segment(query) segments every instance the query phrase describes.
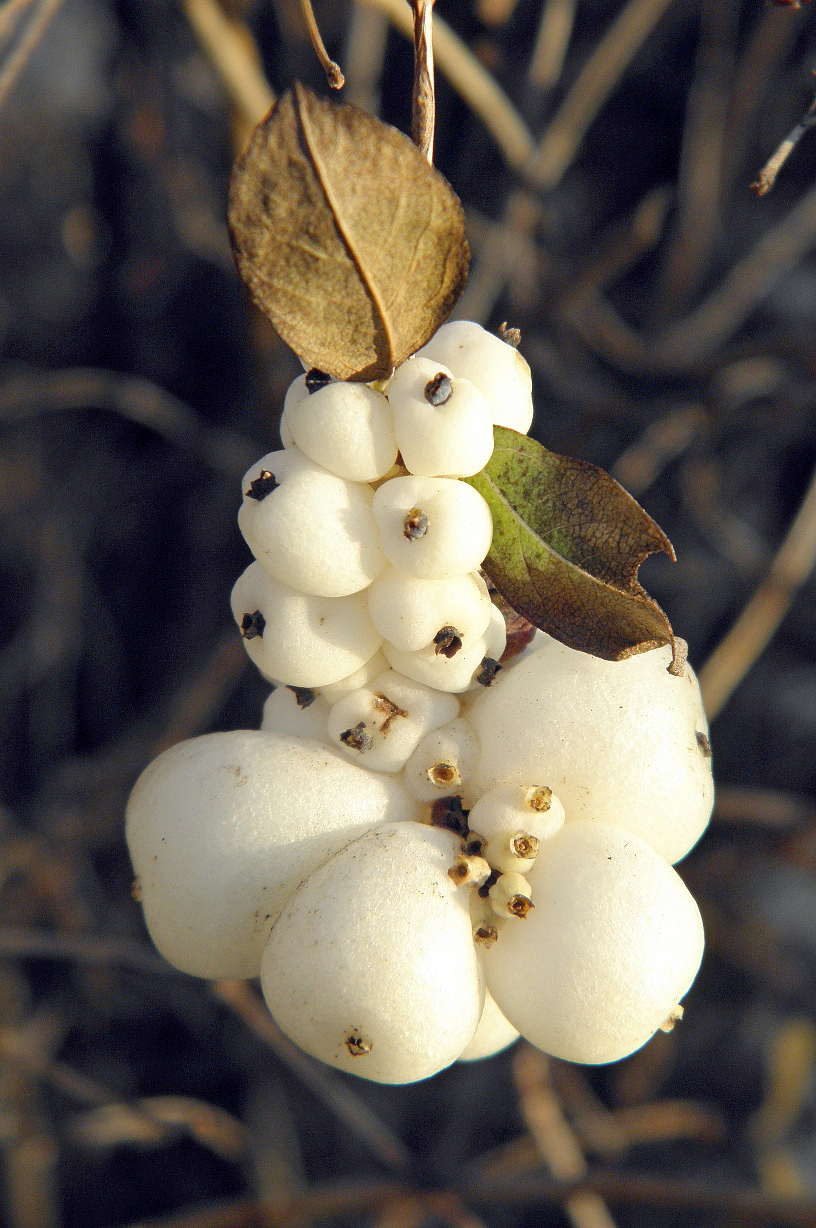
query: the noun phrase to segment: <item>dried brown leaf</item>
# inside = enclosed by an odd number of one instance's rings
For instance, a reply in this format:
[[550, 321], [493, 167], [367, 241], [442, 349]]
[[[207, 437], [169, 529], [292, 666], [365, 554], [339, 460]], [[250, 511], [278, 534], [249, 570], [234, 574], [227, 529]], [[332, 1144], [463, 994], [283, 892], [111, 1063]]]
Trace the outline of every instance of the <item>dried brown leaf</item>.
[[238, 267], [255, 300], [303, 362], [341, 379], [370, 381], [386, 377], [429, 338], [446, 319], [464, 287], [469, 258], [461, 206], [449, 185], [405, 135], [353, 106], [321, 99], [297, 82], [259, 126], [234, 170], [230, 189], [229, 222]]

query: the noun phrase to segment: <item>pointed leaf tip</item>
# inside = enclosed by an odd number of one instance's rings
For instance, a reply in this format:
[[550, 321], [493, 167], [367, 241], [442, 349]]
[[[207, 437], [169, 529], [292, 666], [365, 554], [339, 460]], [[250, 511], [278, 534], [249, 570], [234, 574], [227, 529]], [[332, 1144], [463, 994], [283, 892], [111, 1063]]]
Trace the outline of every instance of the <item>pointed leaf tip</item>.
[[244, 155], [236, 163], [230, 187], [228, 219], [238, 269], [258, 306], [304, 362], [340, 379], [370, 381], [391, 376], [392, 370], [424, 344], [450, 314], [464, 286], [469, 260], [462, 208], [452, 189], [404, 134], [353, 106], [322, 99], [297, 82], [256, 129]]
[[664, 552], [674, 561], [674, 549], [663, 531], [616, 481], [593, 464], [553, 454], [533, 439], [506, 428], [496, 427], [494, 451], [484, 471], [468, 480], [487, 500], [493, 517], [493, 542], [483, 568], [511, 607], [541, 629], [568, 646], [608, 660], [618, 660], [669, 643], [676, 649], [672, 628], [664, 613], [639, 584], [636, 576], [641, 563], [652, 553]]

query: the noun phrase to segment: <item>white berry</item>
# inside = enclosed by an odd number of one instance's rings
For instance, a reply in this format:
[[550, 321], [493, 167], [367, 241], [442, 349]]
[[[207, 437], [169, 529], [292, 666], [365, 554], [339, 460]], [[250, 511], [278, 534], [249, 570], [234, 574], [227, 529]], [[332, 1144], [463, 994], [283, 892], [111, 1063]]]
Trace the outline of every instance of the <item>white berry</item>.
[[431, 644], [442, 628], [451, 627], [460, 639], [471, 641], [483, 635], [490, 620], [492, 606], [486, 584], [477, 572], [440, 579], [422, 579], [388, 566], [368, 590], [369, 609], [374, 625], [383, 637], [399, 650], [411, 652]]
[[451, 696], [441, 694], [408, 679], [394, 671], [388, 671], [371, 681], [369, 686], [352, 692], [332, 707], [328, 720], [328, 734], [331, 741], [352, 760], [373, 771], [396, 772], [401, 770], [425, 734], [455, 718], [458, 713], [458, 702]]
[[472, 487], [463, 482], [448, 478], [425, 478], [409, 476], [394, 478], [380, 486], [374, 495], [373, 512], [379, 528], [382, 548], [394, 568], [418, 577], [443, 579], [477, 570], [488, 552], [492, 538], [492, 519], [487, 503]]
[[481, 969], [472, 940], [467, 891], [457, 889], [447, 875], [459, 843], [449, 831], [408, 823], [385, 825], [349, 845], [311, 875], [284, 908], [273, 929], [262, 960], [261, 977], [265, 999], [276, 1021], [289, 1037], [308, 1052], [333, 1066], [380, 1082], [403, 1083], [425, 1078], [453, 1062], [473, 1037], [483, 1009], [484, 991]]
[[412, 474], [429, 477], [440, 476], [465, 477], [481, 472], [493, 452], [493, 425], [490, 407], [479, 389], [467, 379], [454, 377], [441, 363], [415, 356], [397, 369], [388, 386], [387, 395], [392, 409], [395, 435], [404, 464]]
[[529, 365], [516, 349], [471, 321], [451, 321], [441, 327], [417, 355], [446, 365], [455, 376], [466, 378], [482, 392], [490, 407], [493, 423], [510, 428], [524, 434], [529, 430], [533, 418], [532, 379]]
[[309, 396], [300, 398], [286, 410], [286, 422], [296, 445], [314, 462], [342, 478], [357, 482], [369, 482], [382, 478], [395, 463], [398, 449], [394, 433], [391, 408], [385, 396], [363, 384], [336, 381], [319, 388]]
[[196, 976], [238, 978], [257, 976], [261, 954], [275, 918], [305, 875], [352, 839], [382, 823], [415, 818], [416, 805], [393, 780], [359, 770], [330, 749], [305, 740], [256, 731], [208, 734], [176, 745], [153, 761], [139, 777], [127, 807], [126, 833], [134, 868], [138, 876], [147, 926], [158, 949], [175, 966]]

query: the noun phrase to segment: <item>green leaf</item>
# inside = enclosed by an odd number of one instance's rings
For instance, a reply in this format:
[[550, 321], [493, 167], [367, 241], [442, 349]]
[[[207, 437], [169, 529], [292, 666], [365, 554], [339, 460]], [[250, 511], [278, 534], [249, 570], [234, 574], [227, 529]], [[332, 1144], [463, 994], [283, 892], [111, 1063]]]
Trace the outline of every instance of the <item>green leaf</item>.
[[676, 653], [673, 631], [664, 613], [637, 582], [638, 567], [648, 555], [662, 550], [674, 561], [674, 550], [666, 535], [619, 484], [596, 465], [551, 453], [538, 442], [504, 427], [495, 427], [495, 447], [487, 467], [479, 474], [466, 480], [489, 502], [494, 524], [492, 547], [482, 567], [510, 605], [535, 625], [570, 647], [615, 661], [669, 642]]
[[322, 99], [297, 82], [254, 132], [248, 148], [236, 164], [231, 182], [228, 218], [237, 265], [254, 298], [279, 333], [305, 363], [340, 379], [371, 381], [385, 377], [428, 340], [449, 315], [464, 287], [469, 259], [462, 207], [449, 185], [405, 135], [355, 107]]

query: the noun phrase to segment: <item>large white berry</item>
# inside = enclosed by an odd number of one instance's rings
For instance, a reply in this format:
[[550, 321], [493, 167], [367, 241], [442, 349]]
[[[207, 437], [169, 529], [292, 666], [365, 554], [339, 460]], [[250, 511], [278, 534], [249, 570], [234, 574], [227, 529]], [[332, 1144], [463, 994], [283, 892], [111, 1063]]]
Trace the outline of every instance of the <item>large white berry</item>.
[[473, 787], [482, 793], [500, 781], [527, 786], [540, 781], [549, 785], [563, 802], [568, 821], [585, 818], [621, 824], [651, 843], [671, 863], [685, 855], [705, 829], [712, 808], [713, 788], [708, 731], [696, 678], [688, 665], [680, 678], [667, 672], [672, 657], [669, 648], [656, 649], [619, 662], [609, 662], [568, 648], [550, 638], [540, 649], [500, 675], [494, 685], [472, 703], [467, 714], [479, 736], [482, 754]]
[[156, 946], [173, 965], [196, 976], [240, 978], [258, 975], [261, 954], [275, 918], [304, 876], [357, 836], [383, 823], [415, 818], [416, 805], [394, 780], [360, 770], [327, 747], [305, 740], [256, 731], [213, 733], [178, 744], [154, 760], [139, 777], [128, 804], [126, 824], [127, 840], [140, 887], [147, 925]]
[[373, 512], [379, 528], [383, 551], [395, 568], [421, 578], [447, 578], [477, 570], [487, 554], [492, 540], [492, 517], [486, 501], [470, 486], [453, 478], [396, 477], [380, 486], [374, 495]]
[[475, 1034], [459, 1057], [459, 1061], [472, 1061], [486, 1058], [504, 1050], [518, 1038], [519, 1033], [500, 1011], [488, 990], [485, 995], [484, 1010]]
[[453, 1062], [473, 1037], [484, 1007], [483, 979], [472, 938], [467, 891], [456, 888], [447, 874], [460, 844], [450, 832], [418, 824], [398, 823], [383, 826], [349, 845], [312, 874], [284, 907], [264, 952], [261, 970], [263, 992], [274, 1019], [292, 1040], [316, 1057], [336, 1067], [380, 1082], [403, 1083], [428, 1077]]
[[285, 411], [285, 419], [295, 444], [314, 462], [340, 477], [356, 482], [370, 482], [381, 478], [395, 463], [398, 449], [394, 433], [391, 408], [385, 396], [364, 384], [334, 381], [327, 384], [305, 397], [298, 397]]
[[317, 465], [294, 447], [267, 454], [248, 471], [243, 482], [244, 498], [238, 517], [239, 527], [257, 560], [273, 577], [299, 591], [322, 596], [343, 596], [365, 589], [386, 565], [371, 509], [372, 493], [368, 485], [344, 480]]
[[374, 625], [383, 637], [399, 650], [411, 652], [431, 644], [442, 631], [449, 629], [459, 640], [471, 642], [484, 634], [490, 619], [492, 606], [486, 584], [477, 572], [440, 579], [422, 579], [388, 566], [368, 590], [369, 609]]
[[480, 390], [467, 379], [453, 377], [448, 369], [430, 359], [415, 357], [402, 364], [397, 370], [388, 385], [387, 396], [393, 412], [394, 430], [403, 462], [410, 472], [419, 476], [441, 476], [464, 477], [478, 473], [487, 463], [493, 451], [493, 425], [490, 407]]
[[306, 595], [274, 579], [257, 563], [252, 563], [238, 579], [231, 593], [232, 612], [242, 634], [249, 657], [269, 680], [302, 687], [317, 688], [340, 680], [362, 667], [377, 651], [382, 639], [370, 621], [365, 593], [335, 598]]
[[482, 392], [489, 404], [494, 424], [508, 427], [523, 434], [529, 430], [533, 418], [532, 379], [529, 365], [517, 350], [477, 324], [469, 321], [451, 321], [441, 327], [417, 355], [446, 365], [455, 376], [466, 378]]
[[482, 953], [488, 986], [502, 1013], [530, 1042], [555, 1057], [585, 1063], [603, 1063], [620, 1059], [643, 1045], [668, 1018], [695, 978], [703, 952], [703, 929], [697, 906], [677, 874], [651, 846], [621, 826], [591, 821], [567, 822], [560, 832], [542, 846], [528, 877], [535, 906], [522, 920], [511, 918], [503, 923], [496, 942]]
[[390, 670], [376, 678], [366, 687], [350, 693], [331, 708], [328, 720], [328, 736], [349, 758], [370, 770], [395, 773], [401, 770], [425, 734], [455, 718], [458, 713], [458, 703], [452, 696], [441, 694]]

